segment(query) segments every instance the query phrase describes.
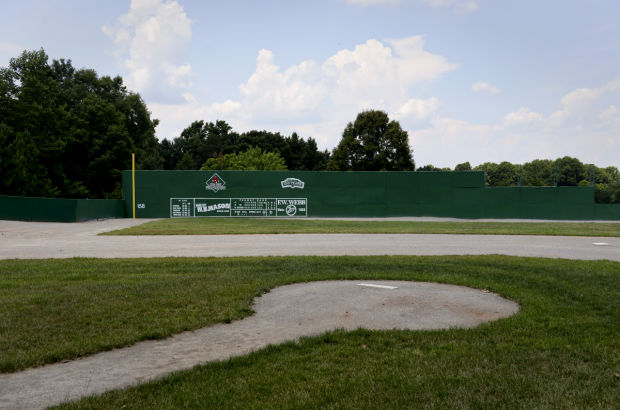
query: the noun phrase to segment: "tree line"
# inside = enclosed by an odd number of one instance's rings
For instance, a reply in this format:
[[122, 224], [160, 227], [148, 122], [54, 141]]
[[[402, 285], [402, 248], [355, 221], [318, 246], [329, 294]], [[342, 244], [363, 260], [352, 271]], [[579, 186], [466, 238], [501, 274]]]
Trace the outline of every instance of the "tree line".
[[231, 155], [245, 153], [244, 158], [267, 156], [277, 157], [283, 159], [284, 165], [278, 169], [303, 170], [325, 170], [330, 156], [328, 151], [319, 151], [315, 140], [310, 137], [306, 140], [293, 133], [289, 136], [284, 136], [277, 132], [259, 131], [254, 130], [240, 134], [232, 130], [231, 126], [224, 121], [209, 122], [201, 121], [195, 121], [183, 130], [180, 135], [171, 141], [164, 139], [159, 145], [159, 153], [162, 159], [162, 168], [168, 170], [193, 169], [197, 170], [204, 166], [211, 167], [219, 165], [223, 169], [276, 169], [256, 161], [253, 167], [239, 160], [235, 161], [236, 167], [232, 168], [230, 160]]
[[[486, 186], [496, 187], [513, 186], [595, 186], [595, 200], [600, 203], [620, 203], [620, 173], [617, 167], [611, 166], [602, 168], [592, 164], [585, 164], [576, 158], [565, 156], [555, 160], [543, 159], [538, 159], [522, 164], [513, 164], [506, 161], [499, 163], [488, 162], [472, 167], [469, 162], [462, 163], [455, 166], [454, 171], [484, 171], [486, 178]], [[417, 169], [417, 171], [451, 171], [451, 168], [437, 168], [430, 164]]]
[[[121, 77], [98, 76], [93, 69], [75, 69], [70, 60], [54, 60], [50, 63], [43, 49], [36, 51], [25, 51], [0, 71], [0, 194], [12, 195], [78, 198], [121, 198], [121, 171], [131, 167], [131, 153], [136, 153], [138, 169], [190, 170], [207, 169], [251, 169], [369, 171], [452, 171], [428, 165], [416, 168], [406, 131], [383, 111], [370, 110], [359, 113], [354, 121], [346, 125], [339, 143], [332, 151], [320, 150], [312, 136], [305, 139], [294, 133], [288, 136], [273, 132], [255, 130], [239, 133], [223, 120], [212, 122], [195, 120], [175, 138], [158, 141], [154, 133], [159, 120], [153, 119], [140, 95], [127, 90]], [[592, 164], [583, 164], [577, 158], [565, 157], [554, 160], [538, 159], [521, 165], [502, 162], [498, 164], [489, 162], [472, 167], [468, 162], [456, 165], [455, 171], [485, 170], [487, 186], [574, 186], [595, 184], [597, 202], [620, 203], [620, 176], [617, 167], [600, 168]]]

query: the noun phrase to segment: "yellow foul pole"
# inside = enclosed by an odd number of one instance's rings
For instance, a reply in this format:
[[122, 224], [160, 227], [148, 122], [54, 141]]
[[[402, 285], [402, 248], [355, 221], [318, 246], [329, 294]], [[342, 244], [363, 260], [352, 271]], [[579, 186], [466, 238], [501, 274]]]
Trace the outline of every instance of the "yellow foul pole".
[[135, 188], [135, 153], [132, 153], [132, 203], [133, 215], [133, 219], [135, 219], [136, 215], [136, 209]]

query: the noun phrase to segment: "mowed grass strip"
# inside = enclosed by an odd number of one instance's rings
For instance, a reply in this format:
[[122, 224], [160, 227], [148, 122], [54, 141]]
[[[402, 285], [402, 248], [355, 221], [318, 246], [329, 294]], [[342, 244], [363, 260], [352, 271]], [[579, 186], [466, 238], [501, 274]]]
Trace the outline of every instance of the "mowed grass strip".
[[271, 288], [293, 282], [332, 279], [390, 279], [432, 281], [465, 285], [496, 292], [519, 303], [522, 310], [515, 316], [468, 330], [428, 331], [339, 331], [261, 350], [253, 354], [180, 372], [152, 383], [83, 400], [66, 408], [347, 408], [477, 407], [486, 408], [615, 408], [620, 397], [620, 262], [584, 261], [488, 256], [418, 257], [412, 256], [374, 257], [212, 258], [201, 259], [181, 258], [117, 260], [85, 259], [18, 261], [0, 261], [0, 361], [3, 372], [66, 359], [237, 318], [250, 314], [251, 299]]
[[598, 223], [588, 222], [572, 223], [550, 222], [430, 222], [408, 221], [365, 221], [343, 220], [285, 219], [250, 218], [169, 218], [150, 222], [134, 227], [108, 232], [101, 235], [212, 235], [235, 234], [308, 234], [345, 233], [368, 234], [449, 234], [527, 235], [585, 236], [600, 237], [620, 237], [620, 223]]

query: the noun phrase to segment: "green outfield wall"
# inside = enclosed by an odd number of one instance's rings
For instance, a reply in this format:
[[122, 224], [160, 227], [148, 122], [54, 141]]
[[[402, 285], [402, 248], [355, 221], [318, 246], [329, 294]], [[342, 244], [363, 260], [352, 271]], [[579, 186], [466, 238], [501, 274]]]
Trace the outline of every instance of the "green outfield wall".
[[[136, 171], [136, 218], [186, 217], [361, 217], [428, 216], [464, 218], [499, 218], [585, 220], [620, 220], [620, 205], [595, 204], [593, 187], [513, 187], [489, 188], [484, 186], [484, 172], [325, 172], [303, 171]], [[132, 216], [132, 186], [131, 171], [123, 171], [123, 194], [126, 216]]]
[[124, 200], [98, 199], [71, 199], [49, 198], [6, 196], [0, 195], [0, 219], [9, 220], [36, 221], [63, 222], [77, 222], [95, 219], [112, 218], [124, 218], [126, 206]]

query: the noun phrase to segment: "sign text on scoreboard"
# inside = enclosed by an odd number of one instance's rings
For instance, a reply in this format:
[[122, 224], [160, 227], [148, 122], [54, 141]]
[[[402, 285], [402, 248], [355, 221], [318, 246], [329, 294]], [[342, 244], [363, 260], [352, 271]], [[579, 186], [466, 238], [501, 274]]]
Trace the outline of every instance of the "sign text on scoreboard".
[[289, 217], [303, 217], [307, 216], [307, 198], [170, 198], [170, 217], [216, 217], [220, 216], [229, 217], [250, 217], [254, 216]]
[[194, 199], [192, 198], [170, 198], [170, 217], [193, 217]]

